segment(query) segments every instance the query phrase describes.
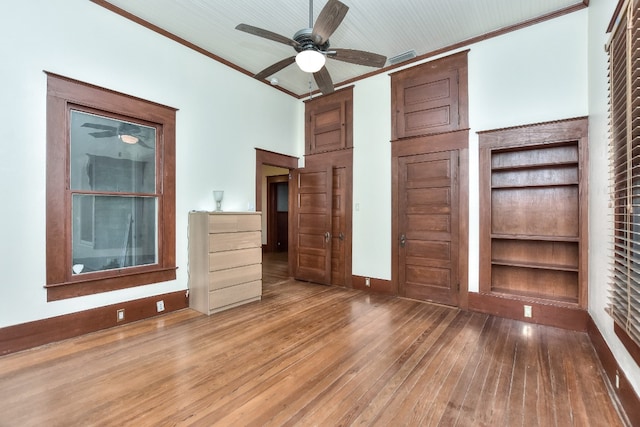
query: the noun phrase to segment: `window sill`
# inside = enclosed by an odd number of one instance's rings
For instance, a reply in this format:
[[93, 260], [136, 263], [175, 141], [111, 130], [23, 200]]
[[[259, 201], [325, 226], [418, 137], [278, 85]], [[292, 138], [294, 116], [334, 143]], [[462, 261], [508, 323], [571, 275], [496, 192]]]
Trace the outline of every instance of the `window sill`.
[[176, 273], [177, 267], [163, 268], [158, 267], [150, 270], [146, 269], [143, 271], [133, 271], [129, 273], [125, 273], [121, 270], [116, 270], [117, 273], [109, 276], [89, 277], [73, 281], [46, 285], [48, 302], [77, 297], [103, 292], [168, 281], [176, 279]]

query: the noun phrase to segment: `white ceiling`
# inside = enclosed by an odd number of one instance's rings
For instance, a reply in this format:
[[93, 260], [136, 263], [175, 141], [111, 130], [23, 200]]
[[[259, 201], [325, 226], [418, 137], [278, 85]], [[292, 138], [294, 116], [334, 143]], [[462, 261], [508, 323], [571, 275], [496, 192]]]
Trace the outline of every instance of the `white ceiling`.
[[[350, 8], [345, 18], [330, 38], [331, 47], [364, 50], [392, 57], [412, 49], [420, 56], [529, 21], [583, 7], [589, 0], [340, 0]], [[243, 23], [268, 30], [290, 38], [299, 30], [309, 26], [309, 0], [92, 0], [119, 13], [120, 9], [154, 25], [220, 58], [253, 75], [274, 63], [295, 54], [293, 47], [235, 30], [236, 24]], [[304, 73], [294, 63], [272, 76], [278, 79], [279, 87], [301, 97], [308, 93], [310, 79], [314, 92], [317, 88], [311, 75]], [[327, 66], [335, 85], [346, 82], [378, 69], [328, 59]], [[314, 5], [314, 22], [327, 0], [315, 0]]]

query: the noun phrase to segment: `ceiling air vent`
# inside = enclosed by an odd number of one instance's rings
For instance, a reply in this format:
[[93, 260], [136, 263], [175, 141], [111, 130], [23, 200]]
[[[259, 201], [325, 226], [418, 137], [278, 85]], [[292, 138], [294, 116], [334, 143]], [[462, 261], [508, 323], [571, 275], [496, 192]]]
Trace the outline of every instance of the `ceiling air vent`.
[[410, 50], [390, 58], [389, 59], [389, 65], [393, 65], [415, 58], [417, 55], [415, 50]]

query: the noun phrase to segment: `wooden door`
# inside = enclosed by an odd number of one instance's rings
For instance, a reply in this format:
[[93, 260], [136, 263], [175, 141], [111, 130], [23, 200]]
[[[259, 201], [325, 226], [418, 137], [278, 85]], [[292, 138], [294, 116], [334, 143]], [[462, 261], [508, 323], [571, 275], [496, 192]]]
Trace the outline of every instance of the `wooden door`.
[[459, 284], [458, 271], [458, 151], [445, 151], [435, 153], [411, 155], [399, 158], [398, 179], [398, 232], [399, 294], [405, 297], [436, 302], [451, 305], [458, 305]]
[[305, 154], [309, 155], [347, 149], [353, 146], [352, 117], [353, 87], [349, 87], [305, 102]]
[[392, 140], [454, 131], [468, 127], [467, 101], [468, 93], [466, 51], [403, 70], [392, 74], [391, 86], [392, 94]]
[[332, 241], [331, 237], [332, 225], [332, 193], [333, 171], [331, 166], [320, 168], [309, 168], [294, 170], [292, 178], [294, 194], [293, 222], [292, 233], [293, 244], [291, 248], [293, 253], [293, 274], [296, 279], [325, 284], [331, 284], [331, 251]]
[[346, 286], [346, 239], [349, 238], [347, 230], [347, 211], [346, 194], [348, 185], [347, 180], [347, 168], [343, 167], [333, 168], [333, 179], [332, 183], [333, 193], [331, 210], [332, 214], [332, 227], [331, 284], [339, 286]]

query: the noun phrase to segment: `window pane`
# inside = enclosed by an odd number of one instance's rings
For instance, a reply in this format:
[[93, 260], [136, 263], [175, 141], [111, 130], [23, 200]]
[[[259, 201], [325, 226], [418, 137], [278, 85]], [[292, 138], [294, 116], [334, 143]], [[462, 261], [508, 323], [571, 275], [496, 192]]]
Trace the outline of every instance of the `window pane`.
[[156, 128], [72, 110], [70, 132], [70, 184], [72, 190], [80, 190], [131, 193], [146, 193], [155, 194], [156, 176]]
[[153, 264], [158, 263], [157, 230], [157, 197], [102, 196], [74, 194], [72, 203], [73, 217], [72, 261], [74, 274]]

